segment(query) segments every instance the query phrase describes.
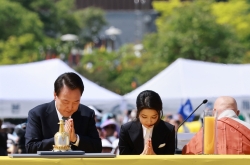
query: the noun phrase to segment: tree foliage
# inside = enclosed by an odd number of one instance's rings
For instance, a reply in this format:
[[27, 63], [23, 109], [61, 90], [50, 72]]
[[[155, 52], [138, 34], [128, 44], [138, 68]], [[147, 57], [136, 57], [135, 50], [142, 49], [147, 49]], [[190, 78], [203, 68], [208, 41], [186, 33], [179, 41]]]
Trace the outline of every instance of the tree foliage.
[[[171, 0], [167, 2], [160, 1], [154, 2], [154, 8], [162, 14], [157, 20], [158, 33], [153, 33], [146, 35], [142, 42], [144, 47], [140, 56], [136, 55], [133, 45], [125, 45], [115, 52], [110, 53], [106, 52], [96, 52], [93, 54], [88, 56], [84, 56], [82, 62], [85, 67], [81, 68], [78, 68], [78, 71], [91, 80], [98, 83], [100, 85], [120, 94], [124, 94], [129, 92], [140, 85], [144, 83], [161, 71], [179, 57], [197, 60], [226, 63], [240, 63], [245, 52], [245, 48], [237, 35], [233, 27], [225, 24], [219, 23], [217, 19], [218, 17], [213, 13], [214, 9], [213, 5], [218, 3], [214, 1], [208, 1], [198, 0], [190, 2], [181, 2], [178, 0]], [[87, 66], [92, 66], [92, 69], [88, 68]]]
[[85, 55], [82, 60], [83, 65], [76, 68], [77, 71], [89, 79], [102, 86], [117, 93], [121, 94], [125, 94], [129, 92], [145, 82], [151, 78], [165, 67], [166, 67], [166, 63], [160, 59], [152, 56], [146, 52], [142, 52], [141, 56], [135, 53], [134, 45], [128, 44], [122, 47], [116, 52], [109, 52], [97, 50], [91, 55]]
[[212, 12], [216, 17], [216, 22], [219, 24], [226, 25], [230, 25], [234, 29], [237, 36], [243, 41], [249, 40], [250, 36], [250, 30], [249, 32], [250, 26], [250, 6], [247, 0], [240, 0], [242, 1], [236, 0], [230, 0], [229, 2], [225, 2], [215, 3], [212, 4]]
[[75, 0], [60, 0], [56, 1], [50, 0], [26, 0], [22, 1], [16, 0], [10, 0], [13, 1], [18, 2], [24, 7], [29, 10], [38, 14], [40, 19], [44, 25], [44, 30], [45, 34], [49, 36], [54, 38], [59, 37], [64, 34], [74, 34], [79, 36], [84, 42], [88, 42], [92, 41], [94, 37], [96, 37], [101, 29], [106, 23], [103, 10], [94, 7], [90, 7], [82, 10], [76, 10], [75, 4]]
[[23, 1], [17, 0], [12, 0], [10, 1], [18, 3], [20, 4], [25, 8], [30, 11], [38, 14], [40, 20], [43, 22], [44, 26], [43, 30], [46, 35], [54, 38], [58, 37], [63, 34], [69, 33], [72, 34], [76, 34], [79, 32], [80, 28], [77, 21], [77, 16], [74, 11], [75, 9], [75, 5], [74, 0], [57, 0], [59, 1], [51, 0], [21, 0]]
[[27, 33], [20, 36], [10, 36], [7, 41], [0, 41], [0, 62], [3, 64], [10, 64], [23, 63], [36, 61], [39, 57], [38, 49], [37, 48], [39, 44], [39, 42], [37, 42], [34, 35], [29, 33]]
[[0, 64], [11, 64], [29, 62], [38, 60], [38, 43], [42, 41], [44, 36], [42, 31], [43, 25], [36, 13], [30, 12], [24, 8], [18, 3], [9, 2], [9, 1], [4, 0], [0, 2], [0, 27], [1, 31], [0, 36]]
[[[249, 30], [250, 24], [250, 15], [249, 0], [244, 0], [240, 1], [234, 0], [224, 1], [206, 0], [183, 1], [177, 0], [171, 0], [167, 1], [153, 1], [153, 7], [162, 14], [156, 21], [158, 32], [146, 35], [142, 41], [144, 48], [140, 52], [136, 51], [133, 44], [129, 44], [122, 46], [119, 50], [112, 52], [108, 52], [94, 49], [93, 54], [83, 56], [81, 63], [76, 69], [84, 76], [102, 86], [120, 94], [124, 94], [143, 84], [170, 64], [179, 57], [191, 59], [225, 63], [238, 63], [250, 61], [250, 43], [249, 45], [250, 34]], [[75, 10], [74, 1], [68, 0], [1, 0], [0, 3], [0, 64], [9, 64], [30, 62], [44, 59], [46, 51], [54, 50], [57, 53], [63, 53], [67, 54], [74, 45], [74, 43], [62, 43], [58, 38], [63, 34], [69, 33], [78, 35], [80, 39], [78, 46], [83, 49], [84, 43], [95, 41], [101, 28], [106, 24], [103, 11], [96, 8], [90, 8], [79, 11]]]
[[155, 44], [155, 47], [148, 47], [148, 50], [152, 50], [153, 54], [157, 54], [164, 59], [169, 63], [175, 60], [180, 57], [191, 59], [208, 61], [226, 63], [240, 63], [244, 54], [244, 48], [239, 41], [235, 35], [230, 27], [223, 25], [217, 23], [215, 16], [211, 12], [211, 2], [205, 1], [195, 0], [197, 1], [182, 3], [178, 6], [173, 9], [171, 13], [162, 18], [162, 24], [159, 28], [159, 32], [155, 34], [152, 34], [146, 37], [145, 42], [148, 42], [147, 45], [151, 45]]
[[0, 3], [0, 27], [1, 31], [0, 36], [0, 40], [6, 40], [11, 36], [20, 36], [27, 33], [32, 33], [36, 38], [34, 39], [38, 40], [41, 40], [43, 34], [41, 30], [43, 27], [43, 25], [38, 16], [36, 13], [30, 12], [24, 8], [18, 3], [13, 3], [6, 0], [1, 0]]
[[82, 43], [87, 43], [97, 39], [100, 31], [103, 27], [103, 26], [107, 24], [104, 14], [105, 14], [103, 10], [94, 7], [90, 7], [82, 10], [80, 10], [75, 13], [77, 16], [79, 24], [78, 26], [82, 28], [81, 29], [79, 33], [78, 33]]
[[236, 0], [231, 0], [227, 2], [213, 3], [212, 6], [212, 12], [216, 17], [216, 22], [219, 24], [232, 27], [233, 30], [237, 37], [241, 42], [241, 44], [245, 46], [247, 51], [247, 53], [243, 54], [243, 63], [249, 63], [250, 61], [250, 41], [249, 43], [250, 37], [250, 30], [249, 32], [250, 26], [250, 1], [248, 0], [240, 0], [242, 1]]
[[[87, 8], [79, 11], [75, 9], [75, 0], [6, 0], [0, 0], [0, 27], [1, 31], [0, 36], [0, 64], [9, 64], [22, 63], [36, 61], [45, 59], [46, 54], [58, 55], [62, 53], [67, 55], [72, 47], [79, 46], [77, 47], [83, 48], [85, 43], [93, 40], [98, 37], [98, 33], [106, 22], [104, 17], [104, 13], [101, 9], [93, 8], [89, 9]], [[60, 37], [64, 34], [74, 34], [79, 36], [81, 42], [77, 44], [68, 42], [61, 42]]]

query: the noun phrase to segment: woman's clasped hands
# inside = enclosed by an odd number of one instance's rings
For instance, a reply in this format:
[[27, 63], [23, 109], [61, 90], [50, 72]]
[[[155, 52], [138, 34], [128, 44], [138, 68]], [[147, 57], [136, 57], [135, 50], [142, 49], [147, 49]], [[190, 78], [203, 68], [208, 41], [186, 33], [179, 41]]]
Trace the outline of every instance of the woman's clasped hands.
[[150, 137], [146, 142], [144, 146], [144, 149], [142, 153], [140, 154], [143, 155], [156, 155], [154, 151], [152, 145], [152, 141]]

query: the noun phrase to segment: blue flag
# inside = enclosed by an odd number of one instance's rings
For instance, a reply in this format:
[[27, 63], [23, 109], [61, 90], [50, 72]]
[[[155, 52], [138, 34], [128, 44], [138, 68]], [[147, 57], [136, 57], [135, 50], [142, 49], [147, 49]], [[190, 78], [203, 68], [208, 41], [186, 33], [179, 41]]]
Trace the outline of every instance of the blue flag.
[[[193, 110], [192, 105], [190, 99], [188, 99], [184, 105], [183, 103], [179, 109], [178, 114], [180, 114], [182, 117], [184, 121], [190, 114], [191, 114]], [[189, 122], [193, 121], [193, 120], [195, 116], [194, 114], [186, 121]]]

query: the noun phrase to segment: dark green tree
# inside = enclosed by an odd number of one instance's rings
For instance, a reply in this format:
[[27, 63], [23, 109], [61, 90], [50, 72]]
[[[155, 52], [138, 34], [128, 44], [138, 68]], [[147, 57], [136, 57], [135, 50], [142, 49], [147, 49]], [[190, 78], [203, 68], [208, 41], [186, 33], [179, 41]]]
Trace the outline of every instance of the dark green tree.
[[43, 24], [39, 19], [38, 15], [35, 13], [29, 11], [24, 8], [18, 3], [14, 3], [10, 2], [7, 0], [1, 0], [0, 3], [0, 30], [1, 28], [0, 36], [0, 40], [6, 40], [11, 36], [20, 36], [26, 33], [28, 33], [33, 34], [36, 40], [41, 40], [43, 37], [43, 31], [42, 33]]
[[[9, 64], [30, 62], [44, 59], [46, 54], [58, 55], [63, 52], [67, 56], [69, 53], [71, 48], [77, 46], [81, 49], [83, 49], [85, 43], [93, 41], [93, 39], [97, 38], [100, 30], [105, 23], [104, 14], [102, 10], [95, 8], [79, 10], [75, 10], [75, 0], [0, 0], [0, 27], [1, 31], [0, 36], [0, 64]], [[62, 34], [73, 34], [78, 35], [80, 41], [77, 45], [72, 42], [63, 42], [59, 40]], [[89, 33], [82, 33], [87, 32]]]
[[18, 3], [14, 3], [6, 0], [2, 0], [0, 3], [0, 27], [1, 31], [0, 36], [0, 64], [6, 64], [21, 63], [35, 61], [39, 59], [38, 47], [43, 42], [44, 36], [42, 31], [43, 27], [43, 23], [39, 19], [37, 14], [29, 11], [24, 8]]
[[98, 38], [99, 37], [99, 33], [103, 26], [107, 24], [105, 17], [104, 18], [105, 14], [104, 11], [98, 8], [92, 7], [90, 7], [85, 9], [77, 11], [75, 14], [77, 15], [77, 22], [80, 24], [77, 26], [81, 27], [81, 29], [79, 33], [79, 37], [81, 41], [84, 45], [84, 43], [92, 42]]
[[67, 33], [76, 34], [80, 31], [80, 27], [78, 25], [77, 19], [77, 15], [75, 15], [75, 0], [12, 0], [10, 1], [18, 3], [20, 4], [25, 8], [30, 11], [37, 13], [40, 19], [43, 23], [44, 24], [44, 28], [43, 29], [45, 34], [50, 37], [56, 38], [62, 35]]

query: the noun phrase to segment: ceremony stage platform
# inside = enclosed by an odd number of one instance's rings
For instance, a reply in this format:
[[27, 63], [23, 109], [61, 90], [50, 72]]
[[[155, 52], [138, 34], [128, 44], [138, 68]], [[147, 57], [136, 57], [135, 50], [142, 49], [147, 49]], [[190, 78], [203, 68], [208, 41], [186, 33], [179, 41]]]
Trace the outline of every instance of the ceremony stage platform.
[[250, 165], [250, 155], [145, 155], [127, 156], [119, 155], [114, 158], [11, 158], [7, 156], [0, 156], [0, 165], [211, 165]]

